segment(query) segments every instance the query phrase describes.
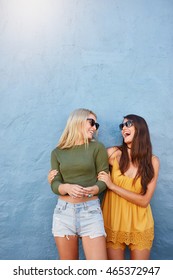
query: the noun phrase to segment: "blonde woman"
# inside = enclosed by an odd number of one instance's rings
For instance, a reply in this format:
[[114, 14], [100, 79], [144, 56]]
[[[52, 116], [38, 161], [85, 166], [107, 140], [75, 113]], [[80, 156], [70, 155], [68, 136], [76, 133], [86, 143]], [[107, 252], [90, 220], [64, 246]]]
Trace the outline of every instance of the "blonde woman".
[[99, 181], [97, 177], [99, 172], [103, 171], [108, 172], [108, 161], [107, 152], [103, 144], [93, 139], [99, 125], [96, 121], [96, 114], [90, 110], [86, 109], [78, 109], [70, 114], [66, 126], [57, 146], [51, 153], [51, 169], [53, 170], [50, 177], [52, 191], [58, 196], [58, 201], [53, 216], [53, 223], [52, 230], [59, 255], [61, 260], [75, 260], [79, 258], [78, 245], [79, 238], [81, 238], [86, 259], [91, 260], [98, 260], [107, 259], [104, 224], [98, 195], [106, 189], [106, 185], [103, 181]]

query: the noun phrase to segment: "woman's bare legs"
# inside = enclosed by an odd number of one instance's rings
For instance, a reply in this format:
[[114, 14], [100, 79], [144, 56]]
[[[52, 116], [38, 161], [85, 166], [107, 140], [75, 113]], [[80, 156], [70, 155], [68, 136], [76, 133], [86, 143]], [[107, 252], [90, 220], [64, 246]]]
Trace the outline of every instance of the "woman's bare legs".
[[78, 237], [76, 236], [67, 236], [63, 237], [55, 237], [55, 241], [60, 258], [60, 260], [77, 260], [79, 259], [78, 246]]
[[120, 249], [119, 247], [119, 249], [107, 248], [108, 260], [124, 260], [125, 258], [125, 251], [124, 249]]
[[150, 254], [150, 250], [146, 249], [142, 250], [133, 249], [135, 250], [131, 250], [130, 256], [131, 255], [130, 259], [133, 260], [149, 260]]
[[85, 255], [85, 256], [87, 260], [107, 260], [106, 243], [105, 237], [103, 236], [98, 237], [94, 238], [90, 238], [89, 236], [86, 236], [82, 237], [82, 239], [83, 247]]
[[[148, 260], [150, 256], [150, 250], [144, 249], [145, 250], [141, 250], [133, 249], [135, 250], [131, 250], [130, 255], [130, 259], [133, 260]], [[108, 259], [111, 260], [124, 260], [125, 258], [125, 250], [121, 249], [117, 249], [109, 248], [107, 249]]]

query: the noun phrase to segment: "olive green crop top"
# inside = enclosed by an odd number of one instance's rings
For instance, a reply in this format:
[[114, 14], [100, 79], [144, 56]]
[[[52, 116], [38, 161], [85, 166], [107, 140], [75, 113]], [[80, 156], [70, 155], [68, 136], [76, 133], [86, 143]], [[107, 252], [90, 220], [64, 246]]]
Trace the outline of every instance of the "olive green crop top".
[[66, 183], [73, 184], [77, 184], [86, 187], [97, 185], [99, 188], [99, 193], [103, 192], [106, 188], [106, 184], [102, 181], [97, 180], [97, 176], [100, 171], [108, 172], [109, 171], [107, 151], [103, 144], [97, 141], [90, 141], [87, 147], [85, 144], [81, 145], [78, 145], [68, 149], [61, 149], [57, 147], [52, 151], [51, 156], [51, 170], [55, 169], [58, 170], [58, 173], [53, 180], [51, 186], [52, 190], [55, 194], [60, 195], [58, 189], [60, 184]]

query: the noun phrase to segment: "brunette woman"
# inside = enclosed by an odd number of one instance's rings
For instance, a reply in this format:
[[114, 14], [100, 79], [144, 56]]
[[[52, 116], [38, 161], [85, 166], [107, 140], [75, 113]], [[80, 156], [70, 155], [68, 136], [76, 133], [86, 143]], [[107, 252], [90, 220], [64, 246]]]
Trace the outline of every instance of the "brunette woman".
[[123, 139], [122, 145], [117, 147], [112, 147], [107, 150], [108, 151], [109, 163], [112, 168], [110, 177], [106, 172], [101, 172], [98, 178], [107, 184], [108, 189], [105, 195], [102, 208], [106, 233], [107, 233], [107, 247], [108, 259], [115, 260], [121, 260], [125, 259], [125, 248], [128, 246], [130, 250], [130, 258], [134, 260], [145, 260], [149, 259], [154, 237], [154, 222], [150, 202], [155, 190], [159, 171], [159, 159], [152, 152], [152, 148], [148, 126], [144, 118], [133, 114], [131, 114], [124, 117], [123, 121], [119, 126], [121, 130]]

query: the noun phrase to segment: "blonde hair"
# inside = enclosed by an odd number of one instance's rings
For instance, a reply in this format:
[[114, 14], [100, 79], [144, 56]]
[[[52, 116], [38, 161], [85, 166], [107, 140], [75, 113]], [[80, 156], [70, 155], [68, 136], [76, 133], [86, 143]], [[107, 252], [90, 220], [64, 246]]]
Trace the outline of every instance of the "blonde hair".
[[87, 146], [88, 142], [88, 137], [84, 126], [86, 119], [90, 116], [88, 115], [92, 114], [97, 118], [96, 114], [90, 110], [81, 108], [79, 109], [77, 109], [71, 113], [68, 119], [64, 130], [60, 138], [58, 143], [58, 147], [61, 149], [67, 149], [72, 147], [75, 146], [77, 141], [83, 141], [84, 139], [84, 142]]

